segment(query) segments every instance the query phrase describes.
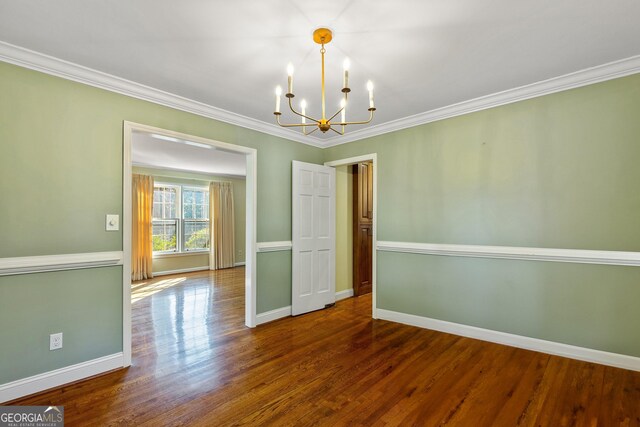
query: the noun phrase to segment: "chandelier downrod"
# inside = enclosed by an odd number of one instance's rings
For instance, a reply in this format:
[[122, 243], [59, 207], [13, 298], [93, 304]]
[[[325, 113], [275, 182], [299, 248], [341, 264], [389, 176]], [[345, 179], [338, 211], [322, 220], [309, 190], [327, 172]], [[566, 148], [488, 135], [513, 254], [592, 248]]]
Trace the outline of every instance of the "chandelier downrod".
[[[319, 28], [314, 31], [313, 36], [314, 41], [321, 45], [321, 99], [322, 115], [320, 119], [316, 119], [306, 115], [306, 103], [303, 99], [301, 103], [301, 112], [296, 111], [291, 100], [296, 96], [293, 93], [293, 65], [291, 64], [287, 67], [288, 75], [288, 89], [285, 95], [288, 100], [289, 107], [292, 113], [301, 117], [301, 123], [293, 124], [281, 123], [280, 118], [281, 114], [280, 109], [280, 99], [282, 91], [279, 85], [276, 89], [276, 108], [274, 112], [278, 125], [285, 127], [301, 127], [304, 134], [308, 135], [319, 129], [323, 134], [330, 130], [342, 135], [345, 131], [346, 125], [367, 124], [372, 121], [375, 109], [373, 98], [373, 85], [371, 81], [367, 81], [367, 88], [369, 92], [369, 116], [368, 120], [358, 121], [346, 121], [346, 111], [348, 96], [351, 90], [348, 86], [348, 74], [349, 64], [348, 59], [345, 60], [344, 67], [344, 75], [342, 92], [343, 96], [339, 110], [328, 119], [326, 115], [325, 74], [325, 55], [326, 51], [325, 47], [332, 39], [332, 31], [326, 28]], [[333, 124], [332, 120], [341, 113], [341, 121]], [[314, 129], [307, 132], [309, 126], [315, 127]], [[341, 126], [340, 130], [335, 129], [333, 126]], [[305, 121], [310, 119], [311, 123]]]
[[325, 66], [324, 55], [326, 51], [324, 47], [324, 43], [323, 43], [320, 51], [321, 53], [321, 65], [322, 63], [321, 78], [322, 82], [321, 83], [321, 88], [322, 108], [322, 121], [326, 122], [325, 107]]

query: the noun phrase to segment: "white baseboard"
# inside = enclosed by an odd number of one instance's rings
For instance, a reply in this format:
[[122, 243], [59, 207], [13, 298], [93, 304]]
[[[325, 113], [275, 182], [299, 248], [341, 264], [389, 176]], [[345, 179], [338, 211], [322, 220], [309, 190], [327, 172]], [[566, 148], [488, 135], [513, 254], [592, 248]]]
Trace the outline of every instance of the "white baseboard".
[[349, 298], [354, 296], [354, 290], [352, 289], [349, 289], [337, 292], [335, 297], [337, 302], [344, 299]]
[[109, 371], [124, 367], [124, 362], [123, 353], [117, 353], [112, 355], [102, 357], [44, 373], [0, 385], [0, 403], [6, 402], [76, 381]]
[[288, 307], [283, 307], [266, 312], [257, 314], [256, 319], [256, 324], [258, 325], [273, 321], [281, 318], [288, 317], [292, 315], [292, 310], [291, 306], [286, 306]]
[[[154, 277], [168, 275], [185, 273], [192, 272], [201, 271], [205, 271], [211, 269], [207, 266], [203, 266], [201, 267], [197, 267], [181, 269], [156, 272], [153, 273]], [[245, 262], [238, 262], [234, 263], [234, 267], [243, 266], [245, 265]]]
[[377, 318], [433, 330], [505, 345], [584, 361], [636, 371], [640, 371], [640, 358], [631, 356], [597, 350], [523, 336], [496, 331], [424, 317], [377, 308]]
[[209, 270], [209, 266], [204, 266], [202, 267], [197, 267], [181, 269], [156, 272], [152, 273], [154, 277], [168, 275], [184, 273], [192, 272]]
[[[257, 325], [259, 325], [286, 317], [292, 316], [292, 310], [291, 306], [288, 306], [257, 314]], [[353, 289], [350, 289], [342, 291], [336, 292], [336, 301], [338, 301], [347, 298], [352, 297], [354, 293]]]

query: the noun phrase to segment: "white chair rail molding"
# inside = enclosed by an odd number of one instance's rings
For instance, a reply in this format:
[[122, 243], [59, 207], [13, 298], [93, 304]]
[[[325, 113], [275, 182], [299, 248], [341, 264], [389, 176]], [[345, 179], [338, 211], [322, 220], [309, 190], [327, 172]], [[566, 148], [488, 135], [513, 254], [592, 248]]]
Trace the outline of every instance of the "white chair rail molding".
[[640, 252], [608, 251], [572, 249], [539, 248], [521, 247], [444, 244], [387, 241], [378, 241], [376, 247], [378, 251], [409, 253], [431, 255], [466, 257], [507, 259], [594, 264], [632, 266], [640, 266]]

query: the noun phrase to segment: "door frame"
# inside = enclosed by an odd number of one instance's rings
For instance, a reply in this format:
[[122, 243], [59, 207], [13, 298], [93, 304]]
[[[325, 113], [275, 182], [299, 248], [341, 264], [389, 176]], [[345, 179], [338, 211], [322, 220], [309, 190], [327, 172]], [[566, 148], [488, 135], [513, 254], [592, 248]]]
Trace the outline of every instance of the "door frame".
[[132, 135], [134, 131], [148, 132], [210, 145], [221, 149], [245, 155], [246, 159], [246, 212], [245, 271], [245, 325], [252, 328], [256, 326], [256, 300], [257, 232], [257, 149], [223, 142], [133, 122], [123, 121], [123, 210], [122, 214], [123, 252], [123, 349], [124, 360], [123, 366], [130, 366], [132, 358], [131, 299], [131, 266], [132, 194], [131, 190], [132, 178]]
[[325, 162], [323, 165], [332, 167], [357, 164], [358, 163], [367, 161], [371, 161], [373, 165], [373, 196], [374, 200], [373, 207], [373, 226], [372, 249], [372, 318], [377, 319], [377, 306], [376, 301], [377, 297], [377, 209], [378, 203], [377, 180], [378, 167], [377, 162], [377, 153], [372, 153], [359, 156]]

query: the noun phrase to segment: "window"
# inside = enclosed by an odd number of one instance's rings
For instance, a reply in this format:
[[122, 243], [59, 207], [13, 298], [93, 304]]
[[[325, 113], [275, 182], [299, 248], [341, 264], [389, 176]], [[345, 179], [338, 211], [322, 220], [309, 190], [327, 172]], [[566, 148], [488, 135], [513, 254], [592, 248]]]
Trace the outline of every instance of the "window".
[[209, 249], [209, 191], [201, 188], [188, 188], [184, 187], [182, 193], [183, 243], [183, 251], [204, 250]]
[[178, 211], [178, 193], [179, 187], [161, 185], [156, 185], [154, 190], [152, 225], [153, 252], [177, 252], [177, 246], [178, 226], [179, 220], [177, 213]]
[[210, 246], [209, 229], [209, 193], [208, 188], [182, 185], [156, 183], [154, 191], [153, 214], [152, 226], [153, 230], [153, 253], [177, 253], [207, 251]]

